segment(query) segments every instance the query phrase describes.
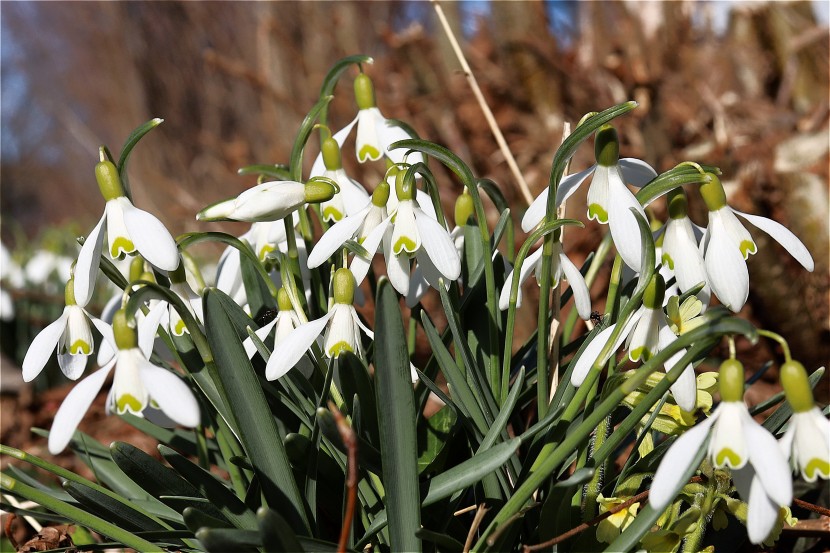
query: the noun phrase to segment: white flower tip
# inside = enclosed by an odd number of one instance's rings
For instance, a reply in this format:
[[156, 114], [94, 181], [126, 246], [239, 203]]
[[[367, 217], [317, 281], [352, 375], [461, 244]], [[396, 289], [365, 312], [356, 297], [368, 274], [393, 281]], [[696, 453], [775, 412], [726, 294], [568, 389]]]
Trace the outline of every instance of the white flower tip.
[[235, 199], [230, 199], [209, 206], [197, 213], [196, 218], [199, 221], [214, 221], [227, 219], [233, 214], [235, 203]]

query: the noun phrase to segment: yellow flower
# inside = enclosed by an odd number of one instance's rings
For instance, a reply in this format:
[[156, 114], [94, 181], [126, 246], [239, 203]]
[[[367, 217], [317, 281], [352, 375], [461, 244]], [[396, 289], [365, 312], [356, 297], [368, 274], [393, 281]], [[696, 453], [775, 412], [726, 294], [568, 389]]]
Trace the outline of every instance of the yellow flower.
[[[611, 515], [599, 523], [596, 532], [597, 539], [601, 542], [610, 543], [626, 528], [631, 524], [636, 517], [640, 504], [641, 503], [637, 502]], [[601, 494], [597, 497], [597, 501], [600, 505], [600, 512], [604, 513], [625, 502], [629, 498], [615, 498], [617, 497], [606, 498]]]

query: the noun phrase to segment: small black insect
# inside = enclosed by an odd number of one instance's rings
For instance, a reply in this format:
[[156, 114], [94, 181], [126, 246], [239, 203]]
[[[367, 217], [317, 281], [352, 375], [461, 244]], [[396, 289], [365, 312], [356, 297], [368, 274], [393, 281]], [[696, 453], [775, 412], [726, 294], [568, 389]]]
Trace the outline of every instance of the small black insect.
[[601, 324], [603, 315], [598, 311], [592, 311], [590, 315], [590, 320], [595, 326]]
[[260, 312], [254, 319], [257, 324], [261, 327], [264, 326], [272, 321], [277, 317], [278, 313], [277, 309], [270, 308], [264, 307]]

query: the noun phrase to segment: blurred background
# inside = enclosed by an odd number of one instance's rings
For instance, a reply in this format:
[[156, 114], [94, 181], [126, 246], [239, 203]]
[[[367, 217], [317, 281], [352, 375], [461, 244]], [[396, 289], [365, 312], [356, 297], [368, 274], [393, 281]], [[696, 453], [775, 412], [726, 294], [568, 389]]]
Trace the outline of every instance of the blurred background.
[[[157, 214], [174, 233], [218, 228], [239, 235], [246, 225], [197, 224], [194, 214], [206, 204], [235, 195], [255, 183], [253, 178], [237, 176], [238, 168], [252, 163], [286, 163], [299, 123], [316, 99], [324, 75], [337, 59], [359, 53], [374, 56], [375, 64], [364, 69], [374, 78], [379, 106], [385, 115], [408, 122], [422, 137], [452, 148], [480, 175], [499, 182], [519, 218], [527, 207], [471, 92], [429, 2], [4, 2], [0, 4], [2, 101], [1, 238], [11, 257], [2, 261], [4, 288], [16, 300], [16, 316], [3, 322], [3, 388], [14, 392], [13, 377], [33, 334], [57, 317], [63, 306], [63, 285], [78, 248], [74, 238], [89, 232], [104, 208], [93, 174], [99, 144], [107, 144], [116, 155], [131, 130], [155, 116], [166, 121], [143, 140], [131, 160], [131, 185], [137, 206]], [[816, 272], [808, 273], [763, 233], [752, 231], [760, 250], [749, 262], [752, 286], [744, 316], [788, 338], [795, 355], [811, 371], [830, 359], [828, 292], [828, 2], [707, 2], [686, 0], [673, 2], [449, 2], [442, 5], [533, 195], [547, 186], [550, 165], [565, 122], [576, 124], [583, 115], [634, 98], [641, 107], [618, 121], [623, 156], [643, 158], [661, 172], [687, 159], [721, 167], [732, 207], [783, 222], [806, 243], [816, 261]], [[3, 417], [4, 441], [27, 435], [31, 424], [48, 425], [60, 399], [40, 395], [37, 413]], [[352, 70], [336, 89], [330, 119], [334, 129], [350, 121], [356, 112], [351, 84]], [[577, 262], [599, 243], [601, 228], [589, 224], [586, 231], [570, 233], [567, 249]], [[350, 156], [343, 156], [348, 172], [371, 189], [382, 175], [382, 165], [358, 166]], [[461, 184], [436, 168], [449, 214]], [[585, 220], [585, 192], [570, 200], [567, 214]], [[582, 170], [594, 161], [588, 144], [573, 159], [571, 171]], [[706, 225], [706, 210], [695, 194], [690, 194], [693, 221]], [[752, 371], [781, 353], [761, 343]], [[527, 329], [534, 328], [533, 287], [526, 298]], [[656, 202], [653, 215], [665, 220], [665, 203]], [[219, 249], [202, 252], [215, 262]], [[764, 379], [772, 384], [777, 376], [772, 370]], [[15, 263], [22, 271], [9, 276]]]

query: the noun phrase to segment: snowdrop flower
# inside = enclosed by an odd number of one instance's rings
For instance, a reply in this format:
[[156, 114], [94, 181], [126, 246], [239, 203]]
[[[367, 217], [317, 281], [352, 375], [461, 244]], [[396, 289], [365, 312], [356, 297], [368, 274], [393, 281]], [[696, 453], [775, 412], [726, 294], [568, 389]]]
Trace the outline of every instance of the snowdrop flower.
[[106, 160], [102, 149], [101, 160], [96, 166], [95, 172], [99, 187], [106, 201], [105, 212], [101, 219], [87, 237], [79, 255], [75, 269], [75, 286], [74, 295], [79, 304], [86, 305], [90, 299], [95, 285], [105, 233], [110, 254], [114, 259], [137, 252], [152, 265], [164, 271], [171, 271], [177, 268], [179, 261], [179, 255], [175, 241], [161, 222], [148, 212], [135, 208], [125, 194], [115, 165]]
[[65, 256], [61, 256], [47, 250], [39, 249], [27, 262], [24, 269], [25, 279], [28, 283], [38, 286], [43, 286], [50, 282], [50, 277], [56, 275], [62, 282], [70, 276], [73, 261]]
[[[100, 390], [110, 372], [115, 369], [112, 387], [107, 399], [107, 412], [128, 413], [143, 417], [145, 410], [157, 408], [171, 420], [184, 426], [195, 427], [200, 423], [200, 412], [197, 400], [190, 389], [181, 378], [172, 372], [152, 364], [148, 360], [158, 324], [159, 317], [149, 315], [140, 322], [137, 330], [128, 323], [126, 313], [122, 310], [115, 314], [113, 325], [114, 341], [118, 349], [116, 357], [106, 365], [83, 380], [69, 393], [56, 414], [48, 441], [48, 449], [53, 454], [58, 454], [66, 447], [79, 423]], [[156, 309], [163, 309], [164, 305], [158, 305]]]
[[730, 358], [721, 365], [719, 384], [722, 401], [709, 418], [679, 437], [666, 453], [655, 474], [649, 497], [650, 504], [657, 510], [665, 509], [685, 483], [681, 480], [697, 453], [710, 436], [706, 456], [716, 468], [730, 467], [739, 493], [748, 504], [747, 527], [750, 540], [757, 544], [765, 540], [778, 520], [779, 507], [789, 505], [792, 499], [792, 484], [787, 463], [773, 436], [753, 419], [743, 401], [744, 373], [742, 363]]
[[768, 234], [779, 243], [803, 266], [812, 273], [814, 267], [814, 262], [808, 250], [800, 240], [784, 226], [772, 220], [762, 217], [743, 213], [729, 207], [726, 202], [726, 196], [722, 185], [718, 177], [712, 174], [707, 174], [711, 181], [700, 186], [700, 191], [709, 211], [709, 222], [700, 247], [704, 260], [708, 283], [712, 291], [726, 307], [735, 312], [740, 311], [748, 298], [749, 286], [749, 276], [745, 260], [757, 251], [757, 247], [751, 236], [737, 218], [737, 214]]
[[329, 200], [322, 202], [321, 207], [322, 217], [325, 222], [338, 222], [346, 215], [351, 215], [361, 210], [365, 205], [369, 198], [368, 194], [360, 183], [348, 177], [342, 166], [342, 162], [340, 146], [333, 137], [328, 136], [322, 141], [320, 154], [315, 161], [310, 174], [311, 178], [320, 176], [333, 180], [341, 189]]
[[[187, 281], [184, 266], [182, 263], [177, 269], [169, 274], [170, 280], [170, 289], [180, 298], [192, 315], [199, 323], [203, 323], [204, 320], [201, 296], [195, 292]], [[185, 333], [190, 333], [177, 309], [168, 306], [168, 325], [170, 333], [176, 336], [181, 336]]]
[[[619, 143], [615, 128], [610, 125], [605, 125], [597, 131], [595, 141], [595, 158], [598, 163], [583, 171], [563, 178], [557, 190], [555, 209], [570, 197], [589, 175], [594, 174], [588, 193], [588, 217], [604, 224], [608, 224], [614, 243], [624, 262], [635, 271], [640, 271], [642, 247], [637, 220], [629, 208], [634, 208], [643, 219], [647, 220], [642, 206], [626, 186], [626, 182], [640, 188], [658, 175], [646, 162], [631, 158], [619, 159]], [[547, 187], [529, 207], [522, 220], [522, 229], [528, 233], [544, 219], [547, 205], [548, 191]]]
[[327, 314], [320, 318], [298, 326], [276, 345], [267, 363], [265, 372], [267, 380], [274, 380], [284, 375], [297, 364], [316, 339], [325, 331], [323, 342], [323, 353], [326, 357], [335, 358], [347, 351], [352, 352], [359, 356], [364, 355], [360, 335], [361, 330], [372, 339], [374, 333], [361, 323], [353, 306], [355, 287], [355, 279], [348, 269], [341, 268], [336, 271], [333, 280], [333, 305]]
[[[365, 203], [363, 208], [357, 212], [346, 217], [328, 229], [313, 248], [309, 255], [307, 265], [311, 269], [319, 266], [328, 259], [349, 240], [355, 240], [367, 250], [372, 257], [378, 250], [385, 231], [389, 226], [386, 206], [390, 195], [390, 185], [385, 181], [381, 181], [372, 194], [371, 200]], [[351, 268], [357, 283], [360, 284], [367, 273], [370, 266], [371, 259], [358, 263], [357, 257]], [[370, 234], [383, 223], [383, 231], [373, 236], [373, 240], [368, 240]]]
[[780, 377], [787, 399], [794, 411], [785, 434], [779, 443], [786, 456], [790, 459], [797, 472], [808, 482], [814, 482], [817, 478], [830, 479], [830, 421], [822, 415], [820, 409], [815, 406], [806, 371], [801, 363], [791, 360], [783, 364], [780, 371]]
[[[561, 231], [555, 231], [551, 261], [552, 265], [551, 275], [553, 287], [558, 286], [563, 274], [572, 287], [575, 306], [581, 318], [585, 320], [590, 319], [591, 309], [591, 302], [589, 290], [580, 271], [564, 253], [562, 244], [560, 240]], [[518, 308], [521, 304], [521, 284], [534, 272], [538, 281], [541, 277], [541, 267], [543, 248], [541, 247], [532, 254], [526, 258], [520, 270], [519, 282], [520, 286], [516, 304]], [[509, 307], [510, 293], [513, 275], [513, 271], [507, 276], [499, 298], [499, 309], [504, 310]]]
[[74, 283], [71, 278], [65, 286], [65, 299], [66, 305], [61, 316], [41, 331], [33, 340], [27, 352], [22, 365], [22, 373], [24, 381], [29, 382], [35, 379], [42, 371], [52, 354], [57, 349], [57, 357], [59, 366], [64, 375], [71, 380], [77, 380], [84, 371], [88, 357], [94, 352], [94, 342], [90, 322], [106, 340], [112, 341], [112, 329], [108, 324], [93, 316], [84, 309], [84, 304], [78, 305], [74, 296]]
[[264, 182], [242, 192], [239, 196], [210, 205], [199, 212], [196, 218], [201, 221], [213, 221], [226, 220], [256, 222], [269, 222], [283, 219], [306, 203], [316, 203], [330, 200], [336, 192], [336, 188], [329, 182], [319, 179], [310, 179], [306, 184], [294, 181], [274, 181]]
[[[353, 127], [357, 124], [357, 132], [355, 149], [358, 161], [362, 163], [369, 160], [376, 161], [385, 155], [397, 164], [404, 161], [404, 150], [397, 150], [391, 151], [387, 148], [393, 143], [401, 140], [413, 138], [407, 131], [387, 120], [376, 106], [373, 83], [367, 75], [361, 73], [355, 78], [354, 85], [355, 96], [359, 111], [355, 119], [332, 137], [341, 147]], [[423, 161], [423, 156], [418, 151], [409, 155], [410, 162], [414, 164]]]
[[16, 264], [4, 244], [0, 243], [0, 320], [7, 321], [12, 320], [15, 315], [14, 304], [12, 296], [5, 287], [6, 282], [12, 280], [15, 274], [22, 279], [20, 268]]
[[[681, 187], [668, 192], [667, 201], [670, 218], [664, 228], [662, 247], [662, 259], [663, 265], [668, 267], [675, 276], [679, 293], [685, 292], [701, 282], [706, 283], [707, 281], [703, 257], [698, 246], [698, 238], [703, 235], [687, 216], [687, 203], [685, 193]], [[707, 284], [696, 296], [705, 306], [709, 304], [710, 290]]]
[[[629, 360], [634, 361], [645, 361], [670, 345], [677, 337], [671, 330], [665, 314], [662, 309], [665, 287], [662, 277], [656, 272], [643, 294], [643, 305], [626, 321], [613, 346], [602, 360], [597, 358], [610, 339], [614, 330], [620, 322], [616, 323], [601, 331], [590, 343], [577, 361], [571, 376], [571, 383], [575, 386], [582, 385], [590, 369], [598, 361], [603, 365], [626, 339]], [[670, 389], [678, 406], [685, 411], [694, 411], [696, 404], [696, 386], [694, 368], [689, 363]], [[663, 364], [667, 373], [687, 352], [682, 348]]]

